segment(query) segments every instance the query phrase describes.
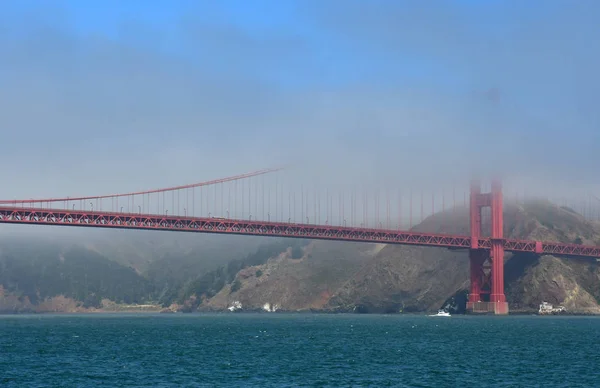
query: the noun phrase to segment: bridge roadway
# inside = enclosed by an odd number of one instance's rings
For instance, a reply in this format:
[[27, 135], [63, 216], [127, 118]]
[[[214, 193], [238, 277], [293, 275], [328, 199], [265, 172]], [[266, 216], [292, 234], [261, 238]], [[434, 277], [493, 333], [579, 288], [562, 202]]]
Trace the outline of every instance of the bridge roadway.
[[[54, 225], [84, 227], [131, 229], [250, 235], [314, 239], [393, 244], [440, 247], [459, 249], [491, 249], [492, 239], [488, 237], [477, 238], [472, 243], [471, 236], [446, 235], [382, 229], [291, 223], [272, 222], [217, 218], [185, 217], [174, 215], [120, 213], [101, 211], [87, 211], [0, 206], [0, 223], [12, 224]], [[529, 252], [541, 255], [548, 254], [570, 257], [600, 257], [600, 247], [563, 243], [504, 239], [504, 250], [514, 252]]]

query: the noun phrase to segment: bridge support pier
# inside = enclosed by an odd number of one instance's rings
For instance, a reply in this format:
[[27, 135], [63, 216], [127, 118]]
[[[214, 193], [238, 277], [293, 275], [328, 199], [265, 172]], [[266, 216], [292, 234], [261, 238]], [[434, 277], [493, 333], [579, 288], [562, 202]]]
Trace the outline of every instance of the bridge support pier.
[[[467, 307], [467, 311], [473, 313], [492, 313], [500, 315], [508, 314], [508, 306], [504, 292], [504, 249], [503, 226], [503, 210], [502, 191], [500, 182], [496, 180], [492, 182], [491, 193], [481, 193], [480, 182], [476, 181], [471, 182], [470, 199], [470, 215], [471, 245], [469, 253], [470, 265], [470, 278], [471, 284]], [[481, 212], [482, 207], [491, 207], [491, 247], [479, 247], [479, 241], [482, 233]]]

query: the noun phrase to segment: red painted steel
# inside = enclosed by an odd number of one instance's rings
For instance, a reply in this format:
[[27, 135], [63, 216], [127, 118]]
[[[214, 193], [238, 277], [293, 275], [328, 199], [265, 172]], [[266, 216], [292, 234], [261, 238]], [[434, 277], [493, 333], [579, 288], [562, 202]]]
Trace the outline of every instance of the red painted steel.
[[566, 244], [547, 242], [542, 242], [542, 254], [553, 254], [562, 256], [583, 257], [593, 257], [600, 258], [600, 247], [593, 246], [589, 246], [573, 244]]
[[508, 314], [508, 304], [504, 292], [504, 255], [505, 251], [504, 246], [505, 242], [503, 236], [503, 212], [502, 187], [499, 180], [493, 180], [490, 195], [491, 202], [492, 218], [491, 242], [492, 248], [490, 254], [492, 262], [492, 291], [490, 297], [490, 301], [493, 305], [493, 309], [496, 314]]
[[[469, 253], [471, 286], [467, 306], [470, 311], [476, 311], [480, 305], [486, 304], [485, 311], [497, 314], [508, 314], [508, 307], [504, 292], [504, 254], [506, 241], [503, 237], [503, 212], [502, 189], [499, 179], [492, 181], [491, 193], [481, 193], [480, 181], [475, 180], [470, 183], [470, 223], [471, 241]], [[491, 237], [480, 245], [482, 235], [482, 211], [483, 207], [491, 207]], [[482, 299], [482, 294], [489, 294], [489, 300], [487, 304]], [[491, 271], [486, 274], [486, 261], [491, 263]], [[483, 285], [490, 286], [491, 290], [484, 289]]]
[[[470, 234], [466, 236], [401, 231], [402, 210], [400, 193], [398, 200], [398, 228], [391, 225], [389, 192], [385, 192], [386, 210], [385, 227], [380, 219], [381, 206], [379, 191], [373, 196], [375, 213], [369, 211], [369, 193], [365, 190], [362, 196], [362, 218], [361, 227], [347, 226], [343, 193], [337, 193], [338, 205], [334, 206], [335, 193], [325, 192], [325, 225], [320, 225], [321, 214], [321, 195], [314, 192], [312, 198], [301, 183], [300, 214], [302, 223], [291, 222], [296, 215], [295, 191], [293, 195], [293, 215], [291, 205], [292, 193], [288, 193], [288, 215], [284, 219], [283, 183], [275, 179], [274, 215], [271, 209], [271, 189], [265, 192], [264, 180], [261, 185], [261, 207], [263, 220], [257, 220], [259, 199], [258, 186], [254, 186], [254, 213], [250, 215], [252, 186], [248, 185], [246, 202], [244, 195], [244, 179], [275, 172], [281, 169], [266, 169], [246, 174], [195, 184], [123, 194], [66, 198], [15, 200], [0, 200], [0, 223], [133, 229], [252, 235], [409, 245], [469, 250], [471, 287], [467, 306], [468, 310], [504, 314], [509, 313], [504, 291], [504, 252], [527, 252], [539, 255], [548, 254], [570, 257], [587, 257], [600, 258], [600, 247], [550, 242], [504, 239], [503, 234], [503, 207], [502, 188], [499, 181], [493, 181], [490, 192], [482, 193], [479, 180], [471, 183], [469, 204]], [[210, 194], [200, 192], [200, 212], [204, 215], [203, 202], [209, 217], [194, 217], [195, 197], [192, 189], [191, 217], [187, 189], [211, 185], [216, 189]], [[102, 199], [116, 199], [127, 197], [127, 209], [139, 209], [138, 213], [110, 212], [101, 210]], [[238, 180], [241, 180], [241, 202], [231, 198], [231, 188], [228, 189], [228, 202], [224, 207], [223, 183], [232, 182], [237, 193]], [[491, 236], [484, 236], [482, 211], [485, 206], [491, 208]], [[353, 192], [350, 196], [350, 224], [358, 223], [357, 209], [358, 195]], [[150, 205], [150, 194], [163, 193], [156, 201], [157, 214], [143, 214]], [[408, 220], [411, 229], [413, 225], [413, 193], [409, 190]], [[83, 210], [83, 203], [77, 211], [73, 202], [96, 200], [95, 206], [90, 202], [91, 211]], [[215, 211], [218, 204], [227, 217], [212, 218], [210, 211]], [[423, 190], [421, 192], [421, 222], [425, 218]], [[232, 203], [234, 212], [241, 203], [241, 214], [229, 216]], [[167, 212], [181, 213], [180, 194], [184, 194], [183, 216]], [[216, 183], [220, 186], [221, 202], [217, 201]], [[432, 193], [431, 210], [435, 214], [435, 197]], [[271, 222], [273, 215], [276, 220], [287, 219], [289, 222]], [[141, 203], [134, 203], [135, 196], [142, 196]], [[115, 200], [110, 206], [123, 209]], [[442, 210], [446, 207], [445, 198], [442, 197]], [[453, 208], [457, 205], [453, 189]], [[62, 201], [66, 209], [57, 209]], [[164, 207], [167, 199], [171, 200], [170, 206]], [[336, 220], [334, 210], [337, 206], [338, 212]], [[165, 191], [172, 194], [165, 198]], [[239, 219], [248, 216], [248, 220]]]
[[52, 225], [99, 227], [131, 229], [139, 229], [238, 234], [305, 238], [310, 239], [322, 239], [346, 241], [368, 242], [462, 248], [467, 248], [471, 242], [468, 237], [409, 232], [401, 232], [394, 230], [374, 229], [286, 223], [215, 218], [182, 217], [176, 216], [114, 213], [97, 211], [76, 211], [57, 209], [47, 209], [0, 207], [0, 223]]
[[[487, 252], [480, 249], [480, 244], [482, 224], [482, 216], [481, 207], [479, 203], [481, 196], [481, 185], [479, 181], [473, 180], [470, 186], [470, 201], [469, 205], [470, 223], [470, 245], [469, 250], [470, 272], [470, 290], [467, 307], [472, 310], [474, 305], [480, 302], [484, 280], [484, 274], [483, 265], [487, 258], [483, 255]], [[491, 241], [488, 246], [491, 248]]]
[[[18, 208], [3, 205], [0, 209], [0, 223], [13, 224], [59, 225], [68, 226], [177, 231], [239, 234], [305, 238], [397, 244], [469, 249], [471, 245], [471, 236], [435, 234], [393, 230], [293, 223], [286, 223], [215, 218], [188, 217], [95, 211], [85, 211], [58, 209]], [[542, 242], [543, 254], [554, 254], [573, 257], [593, 257], [600, 258], [600, 247], [548, 242]], [[538, 253], [535, 248], [540, 242], [504, 239], [504, 247], [505, 251]], [[482, 251], [491, 249], [491, 238], [482, 237], [477, 240], [478, 247]]]
[[282, 170], [282, 168], [275, 168], [271, 169], [265, 169], [248, 173], [230, 177], [197, 183], [166, 188], [119, 194], [94, 196], [72, 197], [37, 199], [11, 200], [0, 200], [0, 204], [21, 204], [45, 203], [71, 201], [69, 202], [79, 201], [98, 200], [103, 199], [118, 198], [151, 194], [168, 192], [218, 184], [228, 182], [239, 180], [262, 175]]
[[483, 287], [485, 282], [484, 262], [486, 261], [485, 251], [481, 250], [473, 249], [469, 249], [470, 269], [470, 273], [471, 289], [469, 295], [468, 303], [471, 304], [476, 303], [480, 301], [481, 294], [484, 293]]

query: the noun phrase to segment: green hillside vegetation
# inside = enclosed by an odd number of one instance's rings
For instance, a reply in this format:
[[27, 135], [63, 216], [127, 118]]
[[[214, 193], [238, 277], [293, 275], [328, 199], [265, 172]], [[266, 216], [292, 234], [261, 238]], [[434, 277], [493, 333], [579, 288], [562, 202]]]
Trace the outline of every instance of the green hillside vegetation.
[[34, 305], [49, 297], [61, 295], [83, 302], [85, 307], [99, 307], [102, 299], [107, 298], [118, 303], [140, 303], [152, 297], [154, 287], [150, 282], [136, 273], [133, 269], [125, 267], [92, 251], [76, 246], [65, 248], [59, 245], [32, 241], [21, 240], [2, 244], [0, 259], [0, 283], [5, 290], [21, 298], [28, 298]]
[[[0, 238], [0, 312], [33, 311], [41, 304], [40, 311], [72, 311], [84, 307], [100, 307], [104, 298], [120, 304], [157, 304], [181, 311], [224, 310], [232, 301], [240, 301], [246, 310], [259, 309], [267, 302], [285, 310], [315, 310], [385, 312], [434, 310], [451, 300], [456, 304], [464, 304], [464, 295], [469, 285], [467, 252], [439, 248], [256, 237], [199, 234], [88, 230], [77, 229], [72, 236], [70, 230], [45, 228], [42, 233], [3, 226]], [[600, 263], [594, 260], [508, 254], [506, 258], [506, 294], [513, 311], [534, 311], [542, 300], [565, 305], [569, 311], [600, 313]], [[505, 204], [505, 237], [510, 238], [581, 243], [593, 245], [600, 244], [600, 225], [586, 220], [570, 209], [559, 207], [545, 201], [530, 201], [524, 204]], [[458, 208], [429, 217], [413, 229], [420, 231], [468, 235], [468, 209]], [[61, 298], [49, 299], [58, 296], [69, 298], [68, 303], [59, 306]]]
[[[263, 245], [277, 244], [277, 240], [266, 240], [259, 238], [244, 238], [244, 236], [227, 236], [229, 239], [205, 244], [201, 246], [189, 247], [185, 250], [175, 249], [164, 253], [161, 258], [149, 264], [147, 270], [142, 274], [153, 283], [158, 291], [157, 300], [162, 304], [169, 304], [178, 300], [182, 293], [182, 287], [209, 272], [214, 272], [226, 264], [244, 257], [250, 252], [254, 252]], [[230, 239], [241, 237], [237, 242]]]
[[[213, 295], [225, 285], [231, 283], [238, 271], [249, 266], [264, 263], [267, 259], [284, 251], [290, 246], [297, 255], [306, 241], [290, 239], [265, 239], [241, 236], [186, 235], [182, 238], [174, 234], [145, 234], [146, 241], [141, 234], [123, 233], [118, 237], [100, 231], [100, 236], [74, 234], [80, 238], [69, 240], [67, 235], [49, 236], [5, 235], [0, 241], [0, 284], [5, 294], [16, 296], [24, 303], [28, 300], [33, 306], [49, 298], [63, 296], [83, 303], [83, 307], [101, 307], [103, 298], [122, 304], [134, 304], [157, 303], [167, 306], [173, 303], [182, 303], [192, 295]], [[79, 240], [75, 245], [72, 240]]]

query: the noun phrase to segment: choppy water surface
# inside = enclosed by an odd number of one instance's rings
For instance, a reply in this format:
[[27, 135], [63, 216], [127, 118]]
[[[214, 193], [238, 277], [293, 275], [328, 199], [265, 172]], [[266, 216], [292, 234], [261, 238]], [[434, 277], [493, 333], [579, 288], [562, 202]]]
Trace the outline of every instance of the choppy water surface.
[[211, 315], [68, 315], [0, 316], [0, 387], [81, 386], [127, 386], [150, 387], [181, 386], [454, 386], [600, 386], [600, 318], [584, 317], [486, 317], [454, 316], [449, 318], [420, 316], [251, 314], [215, 314]]

